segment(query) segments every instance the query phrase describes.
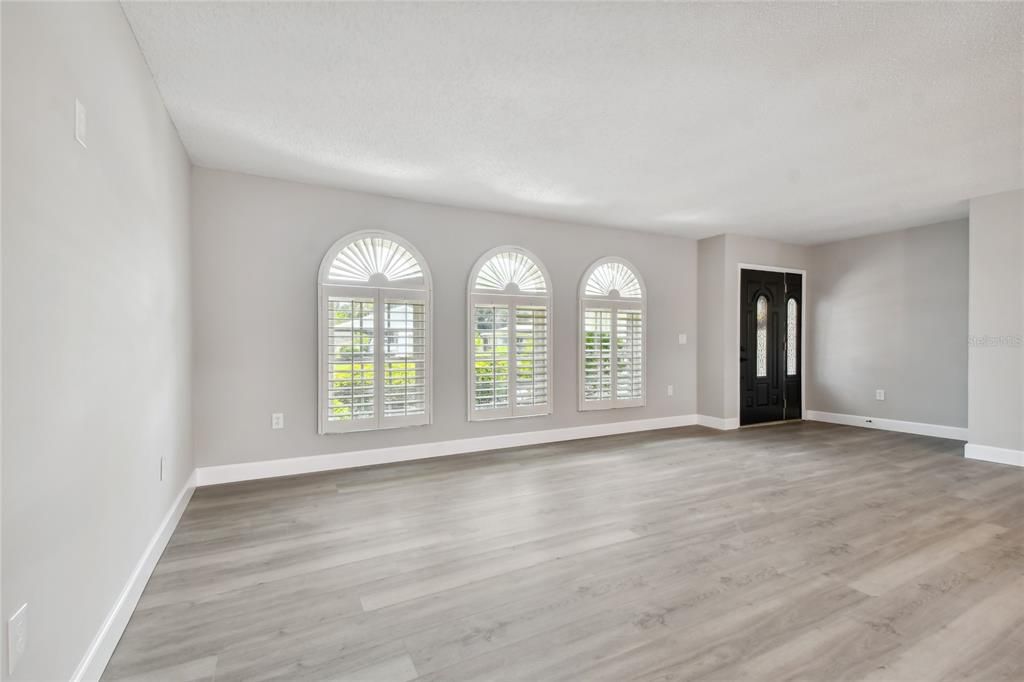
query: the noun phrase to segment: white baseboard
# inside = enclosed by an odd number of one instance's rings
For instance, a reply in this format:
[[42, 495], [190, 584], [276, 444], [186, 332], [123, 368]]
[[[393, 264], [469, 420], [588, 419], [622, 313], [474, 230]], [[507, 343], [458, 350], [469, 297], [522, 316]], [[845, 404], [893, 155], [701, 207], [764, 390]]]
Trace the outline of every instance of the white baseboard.
[[966, 443], [964, 453], [966, 458], [1002, 464], [1024, 467], [1024, 450], [1017, 450], [1006, 448], [1002, 448], [971, 443]]
[[160, 557], [179, 521], [195, 489], [196, 474], [193, 472], [148, 544], [124, 587], [71, 678], [72, 682], [90, 682], [100, 679], [118, 642], [124, 631], [143, 591]]
[[967, 428], [887, 419], [807, 410], [804, 418], [807, 420], [892, 431], [966, 441], [967, 437]]
[[739, 418], [721, 418], [704, 415], [697, 415], [697, 424], [703, 426], [720, 430], [733, 430], [739, 428]]
[[635, 420], [452, 440], [265, 461], [203, 467], [196, 468], [197, 486], [203, 486], [326, 471], [500, 449], [635, 432], [695, 425], [697, 421], [697, 415], [680, 416]]

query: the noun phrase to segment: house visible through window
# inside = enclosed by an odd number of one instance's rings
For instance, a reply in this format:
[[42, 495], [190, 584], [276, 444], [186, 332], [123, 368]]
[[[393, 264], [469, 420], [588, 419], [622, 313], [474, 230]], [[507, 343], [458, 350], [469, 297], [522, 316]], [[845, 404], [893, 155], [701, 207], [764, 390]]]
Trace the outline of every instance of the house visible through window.
[[343, 239], [333, 245], [322, 262], [318, 285], [320, 315], [319, 408], [320, 433], [333, 433], [424, 424], [430, 423], [430, 277], [426, 266], [411, 246], [395, 236], [386, 233], [364, 232]]

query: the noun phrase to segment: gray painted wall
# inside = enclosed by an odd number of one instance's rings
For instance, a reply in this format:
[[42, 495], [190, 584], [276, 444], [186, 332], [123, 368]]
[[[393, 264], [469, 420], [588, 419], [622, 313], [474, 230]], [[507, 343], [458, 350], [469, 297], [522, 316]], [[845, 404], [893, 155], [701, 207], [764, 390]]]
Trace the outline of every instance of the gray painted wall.
[[724, 365], [727, 351], [724, 345], [725, 302], [724, 297], [725, 235], [698, 241], [699, 293], [698, 314], [698, 413], [705, 416], [724, 417]]
[[[738, 419], [739, 379], [738, 344], [739, 312], [739, 265], [743, 264], [796, 269], [806, 269], [808, 248], [757, 238], [729, 234], [702, 240], [699, 247], [700, 259], [701, 304], [700, 313], [700, 414], [723, 419]], [[805, 293], [805, 301], [814, 296], [812, 290]]]
[[[807, 348], [807, 379], [808, 405], [812, 410], [960, 427], [967, 426], [968, 229], [966, 219], [811, 247], [809, 275], [811, 296]], [[875, 400], [875, 389], [885, 389], [886, 400]]]
[[[725, 301], [730, 302], [724, 309], [724, 348], [727, 355], [723, 366], [724, 386], [724, 416], [731, 419], [739, 417], [739, 373], [738, 350], [739, 318], [739, 264], [756, 265], [795, 269], [806, 269], [808, 262], [808, 248], [764, 239], [727, 234], [725, 246], [725, 272], [724, 293]], [[813, 282], [809, 286], [805, 282], [804, 301], [805, 309], [814, 300]], [[813, 324], [813, 319], [807, 316], [804, 323]]]
[[[2, 185], [3, 263], [3, 621], [23, 602], [29, 602], [29, 647], [12, 679], [58, 680], [70, 678], [193, 467], [189, 445], [190, 339], [188, 223], [189, 163], [118, 3], [2, 3], [3, 118]], [[88, 107], [88, 150], [78, 145], [73, 136], [75, 96]], [[159, 481], [160, 457], [165, 458], [165, 481]]]
[[1024, 189], [970, 200], [970, 298], [969, 331], [971, 342], [969, 349], [969, 441], [974, 444], [1024, 451]]
[[[615, 421], [693, 414], [696, 410], [697, 249], [695, 241], [442, 206], [197, 168], [192, 182], [194, 351], [194, 441], [197, 466], [247, 462]], [[368, 228], [383, 229], [403, 236], [422, 252], [434, 277], [434, 423], [430, 426], [326, 436], [316, 434], [316, 275], [322, 257], [333, 242], [347, 233]], [[551, 416], [473, 423], [466, 421], [466, 288], [470, 268], [486, 250], [510, 242], [536, 253], [551, 274], [554, 294], [554, 412]], [[577, 412], [577, 289], [585, 268], [598, 257], [621, 256], [636, 264], [648, 286], [648, 406], [584, 413]], [[286, 429], [270, 430], [272, 412], [285, 412]], [[689, 333], [690, 344], [678, 345], [679, 333]], [[674, 397], [667, 396], [666, 385], [675, 385]]]

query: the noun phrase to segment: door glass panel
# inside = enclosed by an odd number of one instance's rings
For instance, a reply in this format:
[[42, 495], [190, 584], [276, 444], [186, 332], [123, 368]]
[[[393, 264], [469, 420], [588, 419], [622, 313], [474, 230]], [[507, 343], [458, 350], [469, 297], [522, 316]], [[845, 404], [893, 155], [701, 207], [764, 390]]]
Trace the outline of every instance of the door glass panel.
[[795, 376], [797, 373], [797, 333], [798, 325], [797, 321], [798, 309], [796, 299], [790, 298], [787, 304], [787, 341], [786, 345], [787, 367], [787, 376]]
[[761, 294], [756, 301], [756, 377], [767, 377], [767, 331], [768, 309], [767, 298]]

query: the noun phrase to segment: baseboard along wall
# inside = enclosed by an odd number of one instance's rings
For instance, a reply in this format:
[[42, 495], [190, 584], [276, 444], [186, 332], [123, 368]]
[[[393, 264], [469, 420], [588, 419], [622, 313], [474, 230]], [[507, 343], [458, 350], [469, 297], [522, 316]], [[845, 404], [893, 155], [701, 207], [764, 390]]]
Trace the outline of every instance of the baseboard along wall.
[[162, 521], [143, 553], [114, 604], [72, 676], [72, 682], [92, 682], [100, 679], [119, 640], [124, 632], [149, 579], [194, 492], [196, 475], [192, 473]]
[[698, 425], [720, 430], [733, 430], [739, 428], [739, 418], [722, 418], [705, 415], [697, 415], [697, 422]]
[[963, 441], [967, 441], [967, 428], [888, 419], [808, 410], [805, 414], [805, 419], [815, 421], [915, 434]]
[[[698, 425], [721, 430], [739, 429], [739, 418], [722, 418], [692, 414], [678, 416], [626, 421], [425, 443], [292, 458], [203, 467], [196, 469], [196, 483], [198, 487], [236, 482], [327, 471], [485, 451], [642, 431]], [[967, 430], [963, 428], [813, 411], [806, 411], [807, 420], [873, 428], [961, 440], [966, 440]]]
[[1024, 467], [1024, 450], [1019, 450], [982, 445], [968, 442], [965, 446], [965, 458], [1002, 464]]
[[452, 440], [265, 461], [203, 467], [196, 469], [196, 486], [203, 486], [351, 468], [540, 444], [627, 433], [694, 425], [699, 422], [696, 414], [626, 421]]

